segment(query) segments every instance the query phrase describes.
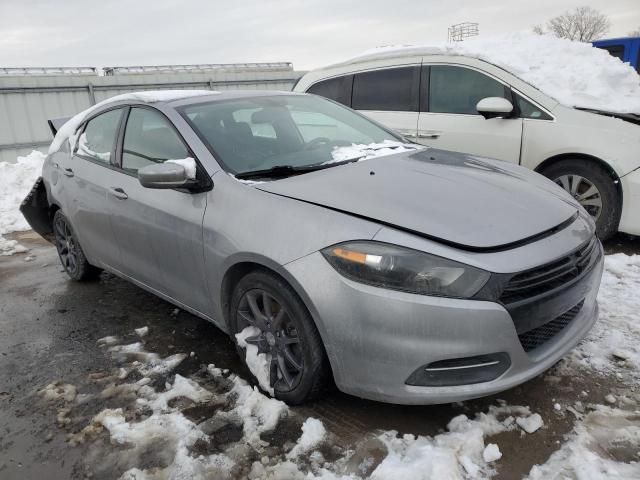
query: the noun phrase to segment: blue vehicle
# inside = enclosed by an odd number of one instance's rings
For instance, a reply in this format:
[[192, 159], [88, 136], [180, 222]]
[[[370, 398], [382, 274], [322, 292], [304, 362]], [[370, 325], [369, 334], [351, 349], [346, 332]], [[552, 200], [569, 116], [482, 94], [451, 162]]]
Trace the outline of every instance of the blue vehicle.
[[640, 37], [626, 37], [620, 38], [599, 40], [592, 42], [592, 46], [606, 50], [613, 56], [621, 59], [622, 61], [627, 62], [637, 70], [640, 74]]

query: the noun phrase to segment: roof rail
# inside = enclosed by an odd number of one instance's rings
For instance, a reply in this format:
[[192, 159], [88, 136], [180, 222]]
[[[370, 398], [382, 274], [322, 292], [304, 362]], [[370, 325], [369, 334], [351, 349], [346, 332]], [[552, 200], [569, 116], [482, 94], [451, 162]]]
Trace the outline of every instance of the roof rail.
[[215, 70], [240, 71], [293, 71], [293, 64], [289, 62], [264, 62], [260, 63], [241, 63], [219, 64], [202, 64], [180, 65], [131, 66], [125, 66], [103, 67], [104, 75], [110, 76], [126, 74], [157, 73], [197, 73]]
[[77, 74], [84, 75], [98, 75], [97, 69], [94, 67], [0, 67], [0, 76], [40, 76], [44, 75], [48, 76]]

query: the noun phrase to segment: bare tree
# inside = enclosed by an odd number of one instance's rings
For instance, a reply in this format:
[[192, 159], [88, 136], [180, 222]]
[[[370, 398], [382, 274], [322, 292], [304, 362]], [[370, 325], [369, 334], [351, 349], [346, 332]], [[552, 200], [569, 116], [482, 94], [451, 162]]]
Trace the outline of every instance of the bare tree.
[[[591, 7], [583, 6], [567, 12], [551, 19], [547, 23], [547, 30], [556, 36], [562, 38], [584, 42], [589, 42], [600, 38], [606, 34], [610, 27], [610, 22], [607, 16]], [[534, 32], [540, 34], [544, 33], [543, 29], [539, 24], [533, 27]]]
[[535, 25], [532, 28], [533, 33], [540, 35], [544, 35], [545, 33], [544, 28], [539, 24]]

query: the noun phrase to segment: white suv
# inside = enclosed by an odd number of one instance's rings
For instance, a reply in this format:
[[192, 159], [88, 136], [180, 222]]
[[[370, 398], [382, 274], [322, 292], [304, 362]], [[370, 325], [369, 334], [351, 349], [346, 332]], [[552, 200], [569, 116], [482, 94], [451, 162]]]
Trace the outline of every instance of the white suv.
[[640, 116], [633, 114], [618, 114], [568, 107], [524, 81], [506, 69], [472, 56], [435, 54], [426, 47], [423, 52], [415, 48], [408, 51], [386, 52], [369, 55], [307, 73], [296, 85], [293, 90], [322, 95], [355, 109], [413, 140], [433, 147], [490, 157], [520, 164], [546, 175], [572, 194], [596, 220], [599, 236], [604, 239], [619, 231], [640, 236]]

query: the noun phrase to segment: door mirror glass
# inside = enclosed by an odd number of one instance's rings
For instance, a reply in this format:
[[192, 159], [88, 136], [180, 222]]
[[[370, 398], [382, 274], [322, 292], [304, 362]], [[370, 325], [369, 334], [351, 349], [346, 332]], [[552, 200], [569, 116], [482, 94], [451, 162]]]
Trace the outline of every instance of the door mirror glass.
[[487, 97], [480, 100], [477, 104], [476, 109], [485, 119], [496, 118], [504, 118], [510, 116], [513, 110], [513, 105], [509, 100], [499, 97]]
[[189, 179], [186, 170], [182, 165], [174, 163], [163, 163], [159, 164], [151, 164], [138, 169], [137, 171], [138, 179], [141, 185], [147, 188], [164, 189], [169, 189], [185, 187], [189, 186], [194, 181]]

